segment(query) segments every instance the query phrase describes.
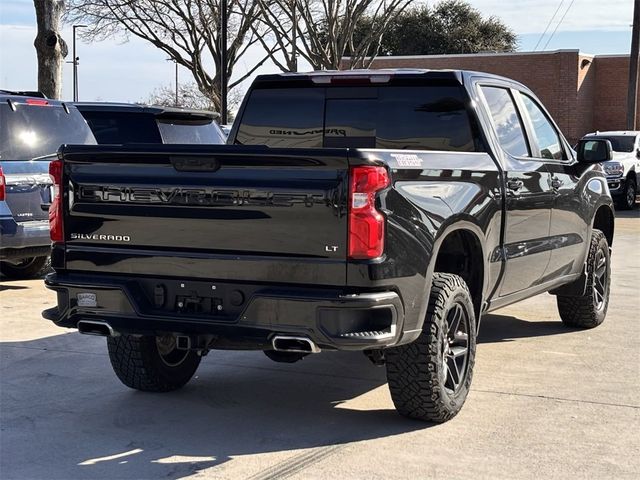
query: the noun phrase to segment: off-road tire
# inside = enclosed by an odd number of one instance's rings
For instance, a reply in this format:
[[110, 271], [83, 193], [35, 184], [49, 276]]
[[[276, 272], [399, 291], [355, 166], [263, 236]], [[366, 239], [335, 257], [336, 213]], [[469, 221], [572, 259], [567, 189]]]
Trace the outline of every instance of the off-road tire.
[[[389, 349], [385, 351], [388, 384], [392, 399], [397, 410], [402, 416], [427, 421], [441, 423], [451, 419], [460, 411], [467, 397], [472, 379], [476, 345], [476, 320], [471, 296], [467, 286], [461, 276], [445, 273], [436, 273], [433, 277], [431, 293], [422, 332], [417, 340], [409, 344]], [[456, 305], [460, 305], [467, 315], [468, 321], [467, 363], [458, 387], [454, 392], [445, 387], [447, 370], [443, 356], [443, 342], [448, 334], [448, 315]]]
[[636, 204], [637, 185], [636, 180], [632, 178], [628, 178], [624, 185], [624, 191], [622, 195], [617, 199], [616, 204], [617, 207], [622, 210], [630, 210], [634, 208]]
[[[560, 316], [563, 323], [568, 326], [578, 328], [592, 328], [598, 326], [604, 321], [608, 308], [610, 288], [610, 255], [608, 242], [604, 234], [599, 230], [593, 229], [587, 260], [587, 275], [585, 293], [580, 296], [557, 296], [557, 303]], [[601, 268], [605, 269], [601, 283], [604, 288], [604, 294], [598, 294], [596, 288], [600, 286], [598, 274]], [[598, 259], [604, 258], [604, 265], [597, 265]], [[598, 297], [602, 297], [600, 303]]]
[[0, 262], [0, 273], [6, 277], [12, 279], [30, 279], [39, 278], [46, 274], [50, 269], [50, 257], [46, 256], [41, 257], [33, 257], [25, 259], [21, 263], [16, 265], [5, 262]]
[[142, 336], [121, 335], [106, 338], [110, 360], [114, 371], [123, 384], [133, 389], [150, 392], [166, 392], [178, 389], [185, 385], [193, 376], [202, 358], [193, 351], [184, 351], [184, 358], [178, 365], [172, 366], [167, 365], [160, 353], [154, 336]]

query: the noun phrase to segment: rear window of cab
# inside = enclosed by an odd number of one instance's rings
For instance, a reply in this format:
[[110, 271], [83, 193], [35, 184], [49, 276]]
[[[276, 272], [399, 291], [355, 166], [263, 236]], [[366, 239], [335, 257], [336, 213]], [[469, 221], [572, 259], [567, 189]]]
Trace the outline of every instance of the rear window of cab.
[[484, 150], [479, 139], [468, 111], [465, 92], [460, 85], [372, 86], [282, 88], [257, 88], [252, 91], [244, 109], [235, 140], [237, 144], [292, 148], [363, 148], [458, 151], [465, 152]]

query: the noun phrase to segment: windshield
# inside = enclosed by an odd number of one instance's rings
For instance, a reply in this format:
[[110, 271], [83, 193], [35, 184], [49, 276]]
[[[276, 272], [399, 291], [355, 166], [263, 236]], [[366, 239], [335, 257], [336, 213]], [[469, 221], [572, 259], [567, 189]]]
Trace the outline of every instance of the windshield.
[[15, 103], [16, 111], [12, 110], [8, 103], [0, 105], [0, 160], [29, 160], [55, 153], [62, 144], [96, 144], [95, 139], [84, 119], [75, 107], [69, 107], [69, 113], [61, 106], [52, 106], [28, 105]]
[[222, 144], [226, 142], [222, 133], [214, 121], [203, 121], [199, 122], [164, 119], [158, 119], [158, 126], [165, 144]]
[[616, 152], [627, 152], [625, 153], [633, 152], [634, 148], [635, 140], [635, 136], [589, 136], [588, 139], [598, 139], [609, 140], [612, 146], [612, 150]]
[[362, 148], [469, 151], [482, 150], [482, 145], [473, 127], [472, 121], [467, 111], [464, 92], [459, 85], [434, 84], [410, 86], [389, 86], [275, 88], [255, 89], [251, 94], [242, 117], [235, 142], [248, 145], [266, 145], [274, 147], [339, 148], [349, 147]]

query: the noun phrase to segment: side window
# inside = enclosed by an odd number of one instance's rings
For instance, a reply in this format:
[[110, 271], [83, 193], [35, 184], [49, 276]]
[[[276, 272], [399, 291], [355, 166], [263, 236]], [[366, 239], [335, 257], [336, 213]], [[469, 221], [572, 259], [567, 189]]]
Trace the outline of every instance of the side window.
[[481, 89], [488, 104], [500, 144], [511, 156], [522, 157], [531, 156], [527, 145], [521, 120], [518, 114], [510, 92], [506, 88], [482, 86]]
[[558, 133], [545, 114], [535, 101], [527, 95], [522, 92], [521, 97], [532, 123], [541, 158], [561, 160], [565, 158]]

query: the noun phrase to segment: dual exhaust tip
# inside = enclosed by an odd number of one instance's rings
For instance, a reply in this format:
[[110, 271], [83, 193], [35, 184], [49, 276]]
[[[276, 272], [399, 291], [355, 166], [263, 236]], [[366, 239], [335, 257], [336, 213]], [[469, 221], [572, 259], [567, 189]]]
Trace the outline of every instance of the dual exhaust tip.
[[[306, 337], [296, 336], [277, 335], [272, 338], [272, 344], [273, 350], [282, 352], [303, 353], [319, 353], [320, 349], [312, 340]], [[79, 333], [83, 334], [101, 336], [115, 336], [117, 334], [107, 322], [91, 320], [80, 320], [77, 325]], [[189, 349], [191, 346], [189, 337], [179, 336], [177, 345], [179, 349]]]
[[320, 349], [312, 340], [306, 337], [296, 336], [291, 336], [277, 335], [273, 337], [272, 342], [273, 350], [282, 352], [309, 353], [319, 353]]
[[77, 326], [79, 333], [83, 334], [101, 336], [114, 336], [117, 334], [113, 329], [108, 323], [100, 321], [82, 320], [78, 322]]

